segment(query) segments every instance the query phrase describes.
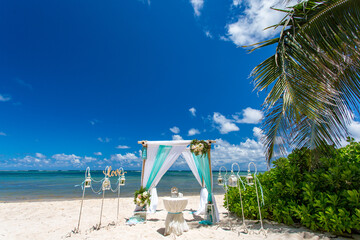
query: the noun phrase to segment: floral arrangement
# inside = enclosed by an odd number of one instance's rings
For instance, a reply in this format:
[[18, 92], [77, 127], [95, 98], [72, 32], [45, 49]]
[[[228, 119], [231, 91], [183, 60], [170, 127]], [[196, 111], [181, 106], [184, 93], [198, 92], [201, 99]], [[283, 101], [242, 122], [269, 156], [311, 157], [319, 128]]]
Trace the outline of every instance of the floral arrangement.
[[193, 139], [190, 145], [190, 151], [196, 155], [196, 156], [200, 155], [204, 155], [209, 151], [210, 147], [208, 143], [203, 140], [201, 140]]
[[151, 195], [150, 194], [147, 190], [146, 188], [141, 187], [140, 190], [135, 191], [134, 198], [134, 203], [139, 206], [141, 207], [145, 207], [146, 205], [150, 204], [150, 199]]

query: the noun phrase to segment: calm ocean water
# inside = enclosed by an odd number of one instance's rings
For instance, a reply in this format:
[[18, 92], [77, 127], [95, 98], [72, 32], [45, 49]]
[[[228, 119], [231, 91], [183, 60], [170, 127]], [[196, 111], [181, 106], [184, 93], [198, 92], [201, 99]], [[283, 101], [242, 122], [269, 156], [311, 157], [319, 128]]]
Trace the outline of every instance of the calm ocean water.
[[[74, 185], [80, 185], [84, 179], [84, 171], [0, 171], [0, 201], [12, 201], [61, 200], [81, 198], [82, 194], [82, 188]], [[200, 191], [200, 186], [193, 175], [191, 171], [168, 171], [162, 178], [157, 187], [159, 196], [166, 196], [170, 195], [170, 189], [175, 186], [185, 195], [198, 195]], [[126, 178], [126, 185], [121, 187], [121, 197], [132, 197], [135, 190], [140, 187], [141, 171], [127, 171]], [[214, 194], [224, 193], [223, 187], [216, 185], [218, 172], [213, 172], [214, 182]], [[101, 180], [105, 175], [100, 171], [91, 171], [91, 176], [96, 180]], [[85, 198], [99, 198], [99, 195], [92, 193], [90, 189], [86, 189]], [[110, 191], [106, 191], [105, 196], [109, 198], [117, 196], [117, 194]], [[110, 178], [113, 189], [116, 187], [117, 176]], [[94, 183], [94, 190], [100, 189], [100, 183]], [[243, 171], [240, 175], [247, 175]]]

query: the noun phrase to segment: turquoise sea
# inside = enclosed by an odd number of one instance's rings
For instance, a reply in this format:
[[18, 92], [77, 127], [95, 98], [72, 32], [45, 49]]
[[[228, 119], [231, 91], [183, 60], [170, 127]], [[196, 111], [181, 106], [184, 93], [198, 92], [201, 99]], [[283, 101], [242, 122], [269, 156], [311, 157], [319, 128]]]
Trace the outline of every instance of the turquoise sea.
[[[82, 194], [82, 190], [80, 186], [75, 187], [84, 181], [84, 171], [0, 171], [0, 201], [4, 202], [25, 201], [52, 200], [64, 200], [81, 198]], [[191, 171], [168, 171], [162, 178], [157, 187], [159, 196], [166, 196], [170, 195], [170, 189], [175, 186], [185, 195], [198, 195], [201, 188]], [[134, 191], [140, 187], [141, 171], [127, 171], [126, 178], [126, 185], [121, 187], [121, 197], [127, 197], [133, 196]], [[223, 188], [216, 184], [217, 180], [218, 172], [213, 172], [214, 182], [214, 193], [219, 194], [224, 193]], [[100, 171], [91, 171], [91, 176], [96, 180], [101, 180], [105, 175]], [[85, 194], [85, 198], [99, 198], [100, 196], [92, 192], [88, 187]], [[118, 196], [117, 194], [107, 190], [104, 196], [109, 198]], [[112, 188], [116, 188], [117, 177], [110, 177]], [[100, 183], [93, 183], [94, 190], [100, 189]], [[240, 175], [247, 175], [243, 171]]]

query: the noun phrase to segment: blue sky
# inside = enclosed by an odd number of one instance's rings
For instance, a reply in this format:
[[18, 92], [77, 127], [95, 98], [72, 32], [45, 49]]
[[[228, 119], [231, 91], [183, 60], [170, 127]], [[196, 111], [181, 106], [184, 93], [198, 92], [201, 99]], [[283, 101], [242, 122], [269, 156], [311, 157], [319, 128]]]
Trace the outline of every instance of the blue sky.
[[[212, 158], [214, 168], [237, 161], [244, 167], [250, 161], [256, 161], [263, 170], [266, 166], [260, 139], [261, 107], [265, 94], [254, 92], [249, 75], [254, 66], [275, 52], [272, 47], [249, 54], [239, 46], [253, 43], [275, 35], [276, 30], [261, 31], [266, 27], [280, 20], [281, 14], [269, 9], [275, 2], [262, 0], [252, 1], [183, 0], [179, 1], [158, 0], [146, 1], [129, 0], [117, 1], [79, 0], [44, 1], [15, 0], [2, 2], [0, 10], [0, 112], [0, 170], [25, 169], [83, 169], [88, 166], [99, 170], [110, 164], [113, 168], [140, 169], [138, 140], [201, 139], [217, 139], [218, 143], [213, 148]], [[181, 158], [172, 169], [188, 169]]]

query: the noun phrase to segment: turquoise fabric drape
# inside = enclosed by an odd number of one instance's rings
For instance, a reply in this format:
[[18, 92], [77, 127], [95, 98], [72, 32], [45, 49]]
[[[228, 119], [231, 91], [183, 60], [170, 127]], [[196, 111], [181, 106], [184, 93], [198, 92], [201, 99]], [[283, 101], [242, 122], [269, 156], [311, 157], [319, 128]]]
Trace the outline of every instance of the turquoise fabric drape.
[[203, 178], [206, 186], [206, 188], [208, 191], [208, 202], [212, 203], [212, 182], [210, 168], [208, 156], [208, 154], [200, 155], [196, 156], [193, 152], [192, 154], [193, 155], [195, 162], [196, 166], [200, 174]]
[[146, 188], [149, 189], [155, 178], [162, 166], [169, 153], [172, 148], [172, 146], [170, 146], [160, 145], [158, 149], [157, 153], [149, 178], [147, 182]]
[[147, 147], [143, 146], [142, 151], [142, 159], [147, 159]]
[[201, 159], [196, 157], [194, 153], [192, 153], [196, 167], [199, 174], [200, 179], [203, 179], [203, 174], [201, 170], [202, 169], [201, 165], [202, 167], [201, 163]]

